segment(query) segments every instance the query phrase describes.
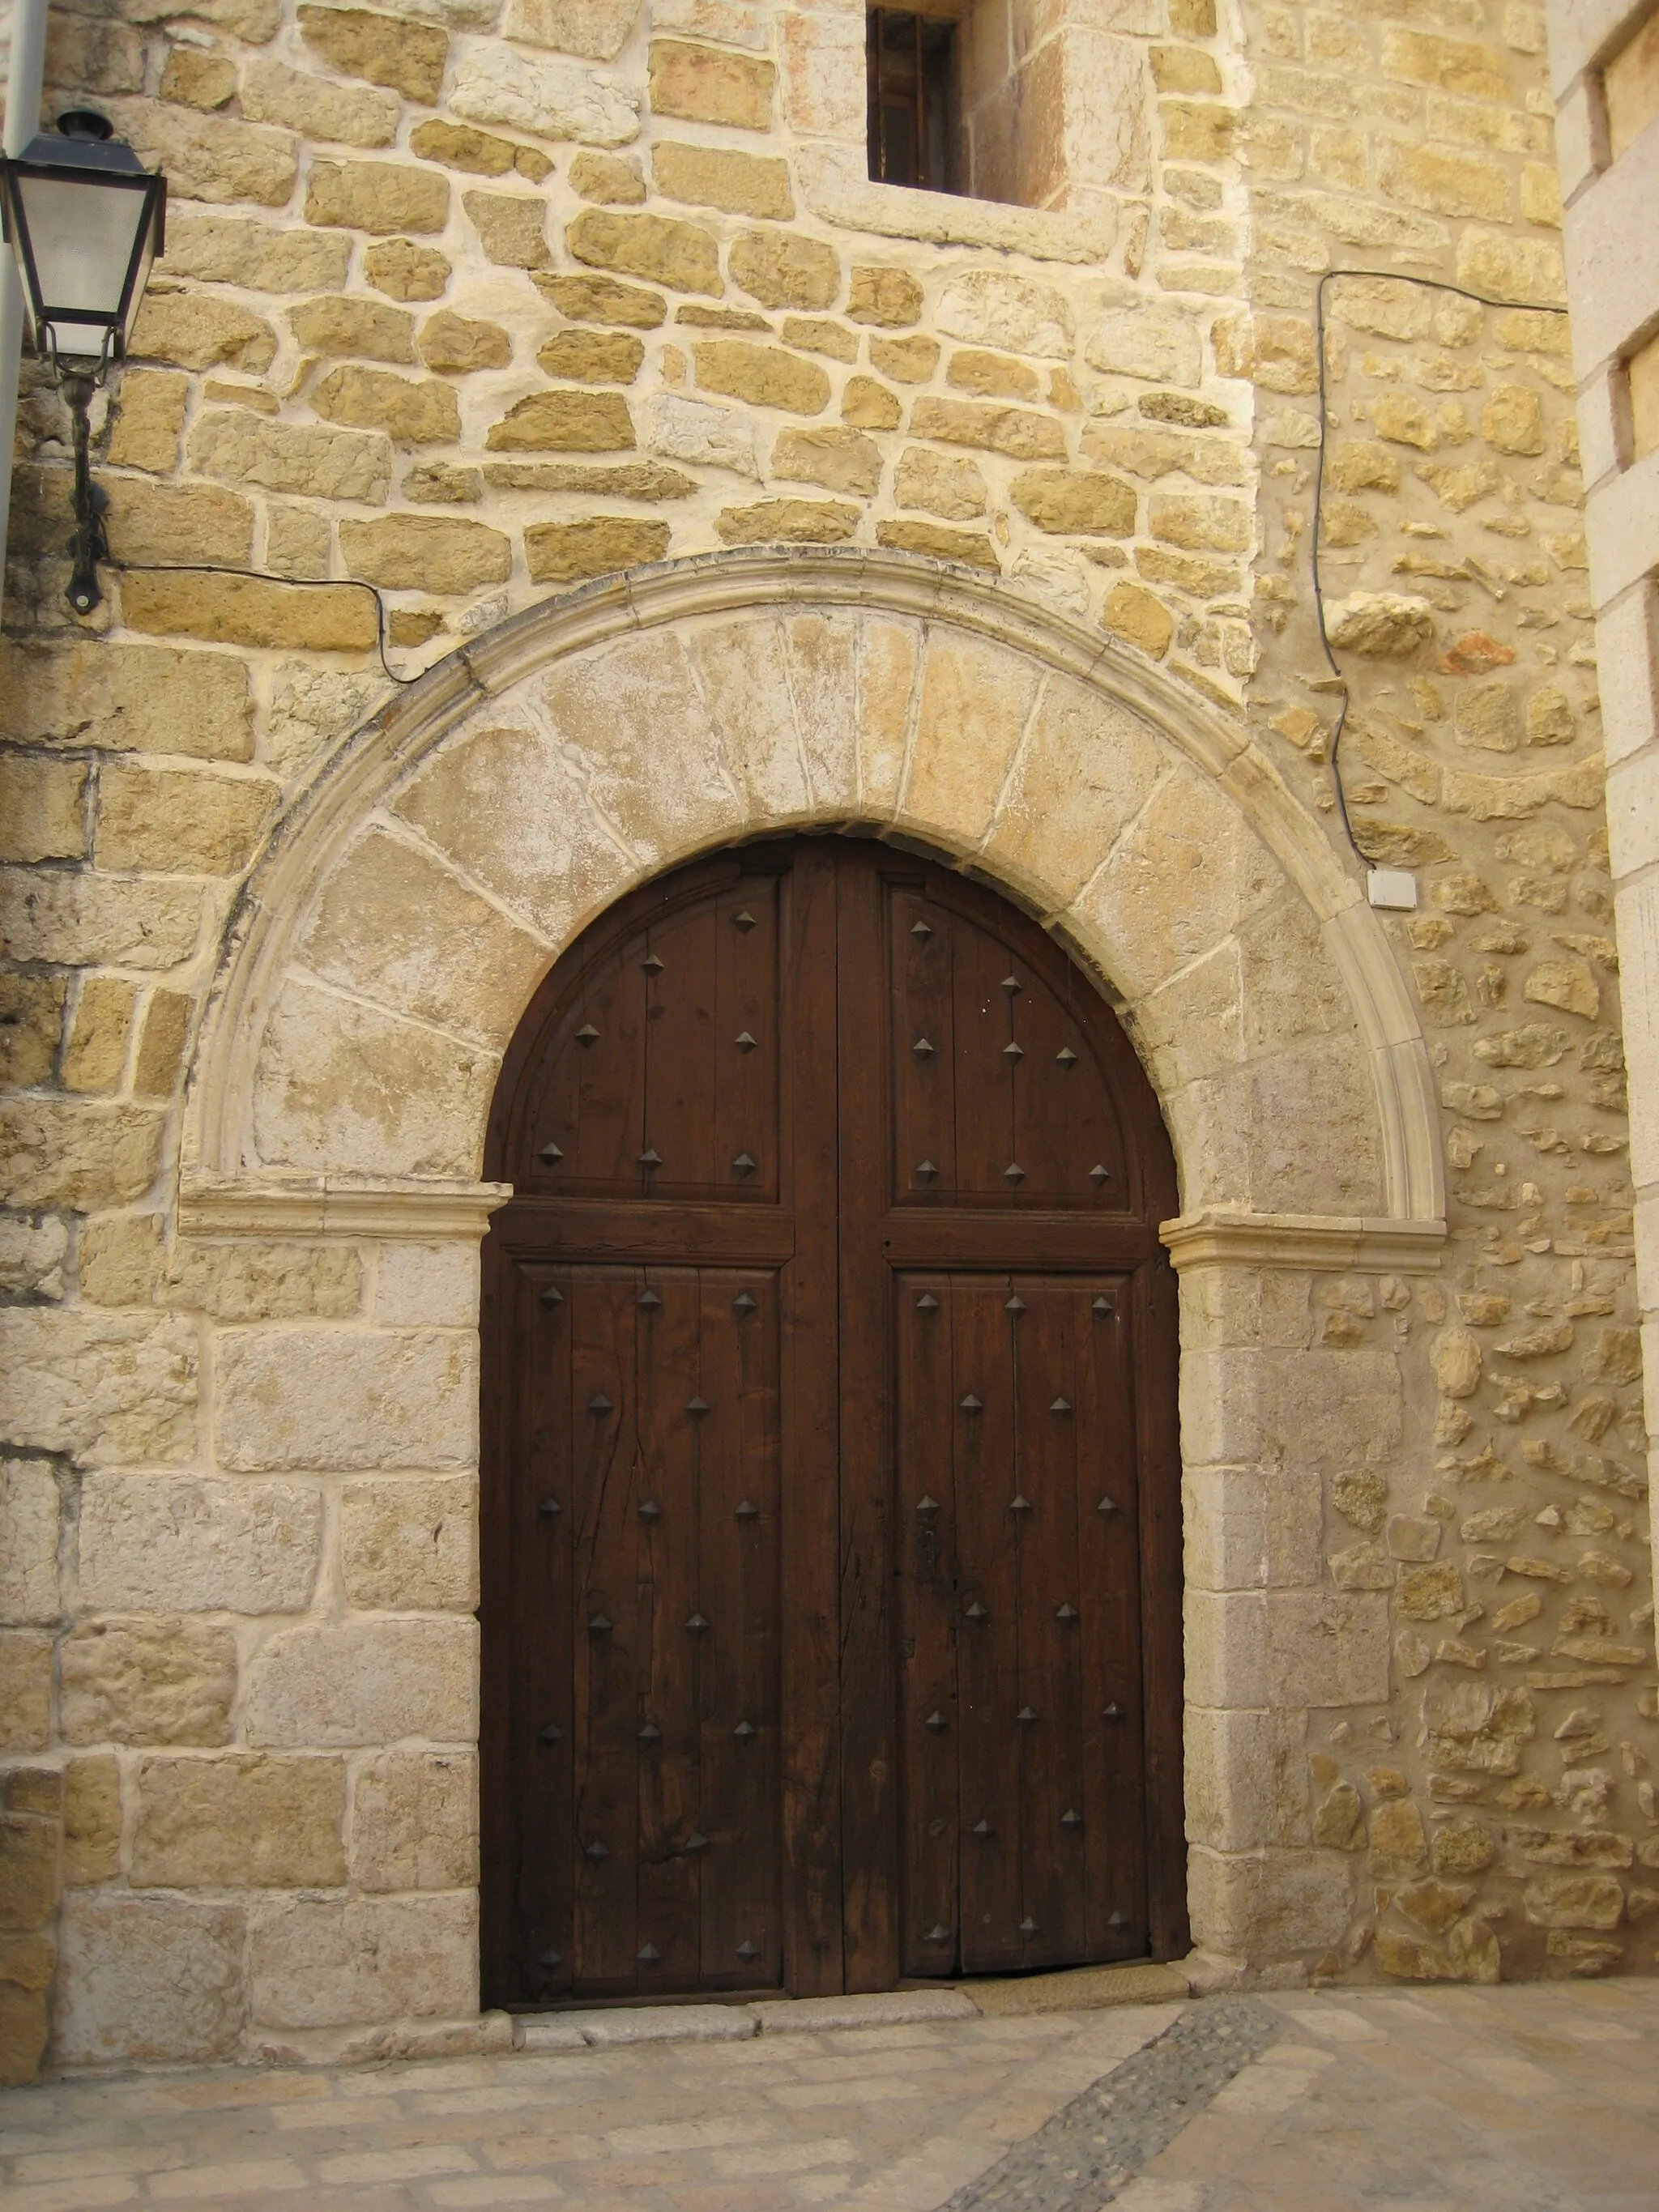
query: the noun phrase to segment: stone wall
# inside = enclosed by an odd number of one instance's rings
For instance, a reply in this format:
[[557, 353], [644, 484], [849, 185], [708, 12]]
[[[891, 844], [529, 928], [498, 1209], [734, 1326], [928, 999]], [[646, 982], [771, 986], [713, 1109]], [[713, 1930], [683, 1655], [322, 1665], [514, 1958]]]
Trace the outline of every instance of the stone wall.
[[[1091, 13], [1090, 76], [1103, 103], [1084, 161], [1042, 208], [988, 205], [865, 182], [861, 12], [744, 1], [413, 0], [402, 10], [203, 0], [197, 14], [55, 10], [50, 104], [104, 105], [174, 197], [166, 256], [101, 424], [110, 600], [85, 624], [67, 614], [65, 418], [27, 366], [0, 672], [5, 1758], [62, 1775], [64, 1897], [54, 2051], [64, 2063], [475, 2040], [475, 1206], [463, 1230], [324, 1233], [320, 1183], [281, 1218], [180, 1214], [180, 1163], [222, 1175], [260, 1166], [250, 1097], [219, 1102], [228, 1146], [191, 1147], [180, 1119], [203, 1005], [257, 922], [249, 866], [306, 906], [322, 874], [283, 877], [295, 821], [348, 811], [371, 728], [398, 673], [512, 660], [506, 617], [618, 567], [752, 545], [935, 558], [1003, 586], [1012, 629], [1023, 604], [1091, 637], [1139, 696], [1200, 716], [1235, 795], [1281, 788], [1297, 838], [1355, 896], [1328, 752], [1341, 692], [1325, 661], [1307, 580], [1321, 486], [1316, 283], [1328, 286], [1322, 574], [1340, 678], [1350, 687], [1343, 773], [1360, 845], [1419, 874], [1423, 904], [1385, 925], [1402, 977], [1369, 1063], [1383, 1097], [1389, 1054], [1427, 1036], [1450, 1186], [1446, 1264], [1425, 1273], [1352, 1236], [1352, 1270], [1264, 1245], [1184, 1285], [1194, 1711], [1188, 1724], [1194, 1910], [1212, 1952], [1286, 1974], [1411, 1978], [1646, 1967], [1659, 1863], [1650, 1761], [1656, 1714], [1616, 961], [1541, 21], [1512, 0], [1119, 0]], [[529, 928], [491, 875], [356, 910], [318, 905], [315, 939], [350, 938], [318, 1024], [289, 1023], [292, 1173], [363, 1176], [383, 1159], [387, 1100], [416, 1102], [398, 1172], [463, 1178], [497, 1053], [533, 980], [612, 888], [738, 822], [897, 818], [900, 781], [807, 794], [712, 739], [711, 765], [650, 760], [691, 795], [671, 828], [635, 835], [585, 768]], [[1146, 974], [1103, 963], [1151, 1064], [1237, 1136], [1182, 1159], [1187, 1206], [1370, 1216], [1406, 1186], [1384, 1137], [1367, 1133], [1345, 1199], [1345, 1132], [1382, 1125], [1320, 1079], [1267, 1080], [1349, 1052], [1346, 939], [1315, 959], [1312, 922], [1253, 860], [1219, 884], [1157, 814], [1138, 832], [1217, 929], [1173, 926]], [[1046, 834], [1116, 852], [1134, 781], [1054, 769]], [[916, 830], [1036, 896], [993, 848], [1005, 792]], [[493, 992], [469, 1031], [447, 997], [486, 939]], [[1227, 1358], [1286, 1384], [1212, 1420]], [[1021, 743], [1037, 678], [974, 704]], [[839, 698], [829, 662], [790, 662], [794, 702]], [[386, 865], [457, 827], [398, 817]], [[489, 811], [498, 786], [454, 781], [452, 816]]]

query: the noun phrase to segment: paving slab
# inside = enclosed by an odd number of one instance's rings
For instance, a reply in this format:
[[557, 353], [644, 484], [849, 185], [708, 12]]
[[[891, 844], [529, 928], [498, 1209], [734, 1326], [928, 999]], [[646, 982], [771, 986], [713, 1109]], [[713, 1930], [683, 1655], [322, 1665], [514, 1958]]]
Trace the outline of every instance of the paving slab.
[[908, 2025], [949, 2019], [970, 2019], [979, 2016], [979, 2008], [967, 1993], [948, 1989], [938, 1990], [906, 1991], [758, 2002], [750, 2008], [763, 2033], [800, 2033], [883, 2026]]

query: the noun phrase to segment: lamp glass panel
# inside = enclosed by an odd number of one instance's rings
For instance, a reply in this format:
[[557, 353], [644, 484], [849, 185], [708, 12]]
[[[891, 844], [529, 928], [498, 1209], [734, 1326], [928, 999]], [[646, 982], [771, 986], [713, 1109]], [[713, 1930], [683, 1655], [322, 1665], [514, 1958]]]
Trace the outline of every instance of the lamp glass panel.
[[95, 318], [101, 327], [112, 328], [118, 315], [139, 228], [145, 216], [147, 178], [136, 178], [130, 183], [23, 175], [15, 178], [39, 286], [39, 301], [31, 301], [41, 322], [55, 324], [60, 350], [95, 354], [101, 349], [101, 331], [79, 322], [58, 323], [58, 318], [70, 311]]

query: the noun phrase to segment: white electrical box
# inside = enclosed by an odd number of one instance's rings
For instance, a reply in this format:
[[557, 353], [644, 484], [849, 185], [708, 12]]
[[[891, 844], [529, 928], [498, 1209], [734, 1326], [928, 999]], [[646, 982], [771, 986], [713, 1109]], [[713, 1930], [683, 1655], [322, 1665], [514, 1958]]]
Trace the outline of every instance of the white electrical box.
[[1414, 910], [1419, 905], [1418, 890], [1414, 873], [1406, 870], [1372, 868], [1368, 872], [1367, 886], [1369, 902], [1373, 908], [1401, 910]]

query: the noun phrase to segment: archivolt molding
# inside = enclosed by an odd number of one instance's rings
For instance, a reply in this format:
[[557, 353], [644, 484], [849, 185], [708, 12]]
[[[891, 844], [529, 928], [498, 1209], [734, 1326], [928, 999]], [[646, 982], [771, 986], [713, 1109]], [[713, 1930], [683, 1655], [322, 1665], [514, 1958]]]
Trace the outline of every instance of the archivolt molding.
[[[1432, 1245], [1443, 1212], [1443, 1179], [1428, 1059], [1416, 1012], [1382, 930], [1316, 824], [1243, 732], [1137, 653], [1027, 599], [1009, 585], [911, 555], [867, 549], [761, 549], [710, 555], [641, 569], [537, 605], [441, 663], [354, 734], [280, 818], [233, 909], [192, 1060], [181, 1156], [181, 1227], [222, 1236], [274, 1208], [313, 1233], [413, 1233], [368, 1227], [427, 1192], [416, 1212], [458, 1208], [479, 1229], [494, 1200], [494, 1187], [433, 1179], [351, 1176], [323, 1162], [314, 1174], [261, 1168], [252, 1140], [252, 1095], [264, 1030], [317, 891], [393, 788], [477, 713], [556, 666], [619, 641], [710, 616], [762, 619], [812, 613], [897, 617], [995, 643], [1037, 668], [1070, 678], [1137, 721], [1223, 792], [1306, 903], [1344, 988], [1372, 1078], [1388, 1220], [1422, 1224]], [[1296, 1216], [1275, 1216], [1274, 1249], [1288, 1256]], [[957, 860], [995, 878], [995, 857], [961, 853]], [[891, 811], [869, 827], [906, 834], [905, 815]], [[1177, 1261], [1198, 1248], [1172, 1234]]]

